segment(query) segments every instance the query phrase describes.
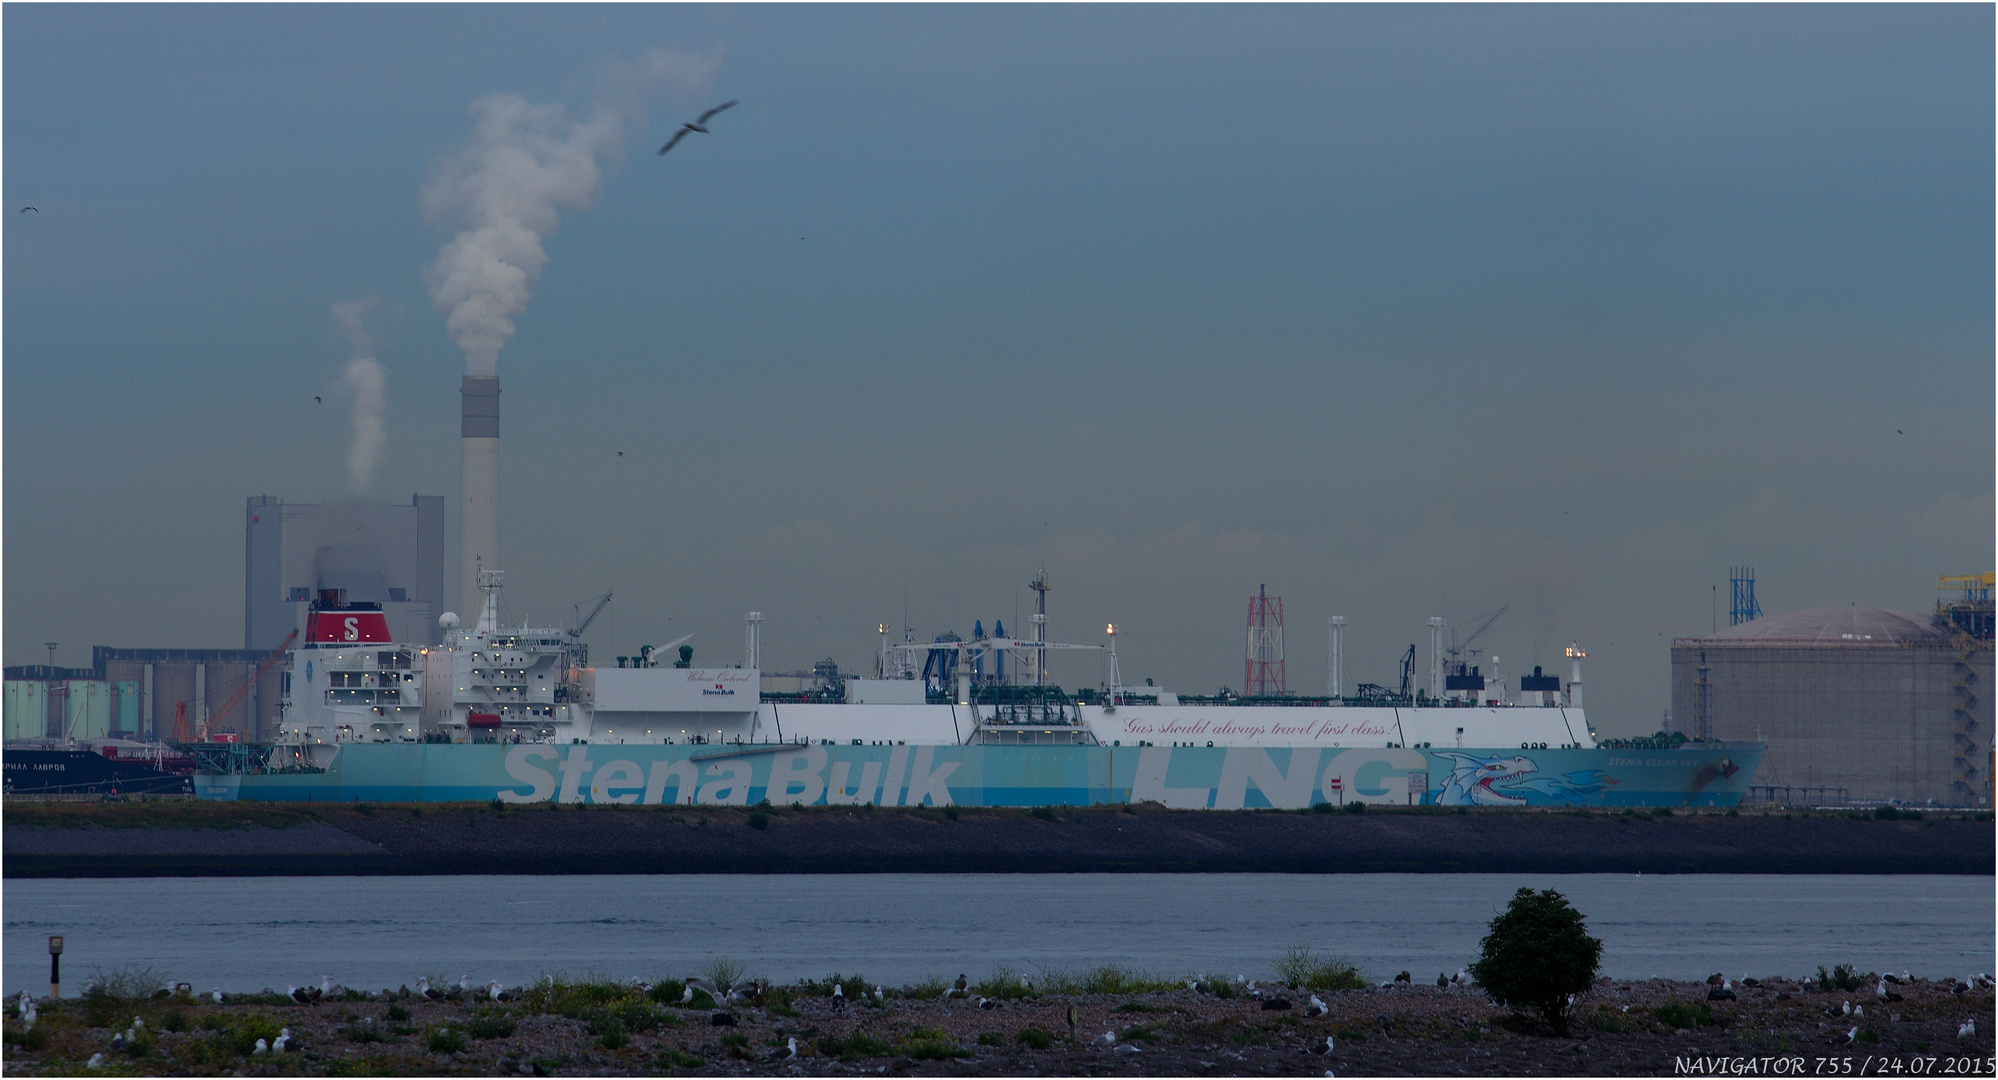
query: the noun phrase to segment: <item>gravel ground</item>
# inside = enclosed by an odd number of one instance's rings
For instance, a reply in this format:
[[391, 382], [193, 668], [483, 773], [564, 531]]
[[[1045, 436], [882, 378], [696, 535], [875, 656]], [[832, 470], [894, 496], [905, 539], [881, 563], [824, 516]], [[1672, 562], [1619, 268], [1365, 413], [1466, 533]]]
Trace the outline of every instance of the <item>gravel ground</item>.
[[[602, 1019], [534, 1012], [528, 1003], [347, 1000], [300, 1006], [278, 998], [216, 1005], [203, 1000], [148, 1001], [138, 1008], [153, 1042], [142, 1057], [111, 1050], [112, 1037], [130, 1023], [129, 1006], [91, 1027], [79, 1001], [42, 1009], [38, 1037], [24, 1041], [10, 1001], [3, 1072], [18, 1075], [1002, 1075], [1588, 1075], [1851, 1075], [1883, 1072], [1991, 1076], [1994, 1063], [1993, 996], [1989, 988], [1957, 993], [1950, 982], [1916, 981], [1892, 988], [1904, 1001], [1880, 1001], [1872, 990], [1833, 994], [1781, 979], [1736, 988], [1740, 1000], [1708, 1003], [1706, 985], [1653, 981], [1601, 984], [1578, 1005], [1569, 1036], [1559, 1037], [1539, 1021], [1496, 1006], [1475, 988], [1408, 986], [1320, 993], [1330, 1012], [1320, 1018], [1303, 1016], [1304, 994], [1283, 992], [1295, 1007], [1276, 1011], [1249, 997], [1223, 998], [1191, 991], [1021, 998], [984, 1010], [974, 1000], [889, 998], [885, 1007], [845, 1006], [796, 990], [732, 1009], [735, 1027], [712, 1026], [712, 1010], [654, 1006], [633, 994], [640, 1021], [613, 1050]], [[272, 1034], [288, 1025], [299, 1047], [288, 1055], [249, 1056], [242, 1051], [258, 1032]], [[431, 1049], [440, 1027], [468, 1033], [462, 1050]], [[1862, 1005], [1862, 1017], [1837, 1015], [1847, 1001]], [[1658, 1011], [1675, 1003], [1692, 1008], [1664, 1020]], [[1977, 1033], [1959, 1038], [1958, 1025], [1974, 1017]], [[1115, 1047], [1093, 1044], [1106, 1031], [1119, 1035]], [[1038, 1048], [1020, 1037], [1023, 1031], [1047, 1035]], [[99, 1069], [83, 1065], [95, 1053], [105, 1054]], [[795, 1037], [799, 1056], [781, 1057]], [[1330, 1035], [1334, 1049], [1314, 1054]]]

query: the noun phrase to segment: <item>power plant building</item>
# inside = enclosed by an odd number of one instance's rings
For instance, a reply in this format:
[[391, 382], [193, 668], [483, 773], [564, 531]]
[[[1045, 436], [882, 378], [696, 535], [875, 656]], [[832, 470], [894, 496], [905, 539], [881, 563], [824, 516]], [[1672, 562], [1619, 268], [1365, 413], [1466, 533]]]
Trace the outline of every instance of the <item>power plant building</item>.
[[1704, 637], [1676, 639], [1671, 646], [1672, 717], [1687, 736], [1768, 743], [1755, 783], [1761, 794], [1785, 802], [1883, 801], [1981, 807], [1992, 806], [1993, 653], [1991, 576], [1944, 579], [1944, 598], [1932, 614], [1854, 607], [1817, 608], [1754, 619]]
[[246, 499], [245, 650], [266, 653], [305, 625], [306, 606], [323, 590], [343, 590], [349, 600], [381, 603], [396, 641], [436, 645], [441, 639], [437, 620], [445, 609], [444, 498], [415, 495], [407, 505], [290, 503], [263, 494]]

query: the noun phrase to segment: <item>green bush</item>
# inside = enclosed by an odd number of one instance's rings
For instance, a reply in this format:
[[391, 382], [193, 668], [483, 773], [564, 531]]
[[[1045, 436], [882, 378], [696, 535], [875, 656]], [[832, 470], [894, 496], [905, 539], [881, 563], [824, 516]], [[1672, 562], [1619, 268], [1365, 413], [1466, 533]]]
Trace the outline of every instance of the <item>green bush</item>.
[[598, 1044], [607, 1050], [620, 1050], [629, 1042], [629, 1037], [623, 1024], [614, 1017], [606, 1016], [592, 1026], [598, 1037]]
[[674, 979], [664, 979], [654, 984], [647, 990], [647, 995], [651, 1000], [667, 1005], [677, 1005], [684, 995], [685, 985], [684, 980]]
[[1655, 1009], [1654, 1014], [1660, 1022], [1671, 1028], [1694, 1030], [1700, 1027], [1714, 1025], [1714, 1017], [1710, 1005], [1704, 1001], [1690, 1002], [1673, 1001]]
[[705, 1067], [706, 1063], [704, 1059], [673, 1049], [667, 1049], [659, 1059], [659, 1064], [662, 1070], [670, 1072], [676, 1069], [696, 1069]]
[[385, 1019], [390, 1022], [408, 1022], [411, 1018], [411, 1012], [400, 1004], [391, 1004], [386, 1011]]
[[40, 1052], [46, 1049], [48, 1042], [47, 1030], [41, 1026], [24, 1029], [8, 1029], [6, 1037], [7, 1041], [29, 1052]]
[[902, 1051], [906, 1057], [916, 1060], [941, 1060], [974, 1057], [973, 1051], [949, 1042], [933, 1040], [925, 1040], [905, 1044]]
[[952, 988], [941, 976], [931, 975], [921, 981], [903, 989], [900, 996], [917, 1000], [928, 1000], [942, 997]]
[[1850, 964], [1838, 964], [1829, 972], [1820, 964], [1817, 981], [1819, 990], [1825, 992], [1841, 991], [1850, 992], [1859, 990], [1866, 985], [1867, 979], [1855, 971]]
[[745, 966], [739, 962], [726, 958], [714, 958], [709, 961], [703, 974], [715, 985], [725, 991], [743, 979], [747, 972]]
[[363, 1018], [345, 1026], [343, 1033], [348, 1041], [365, 1044], [385, 1041], [386, 1037], [375, 1022], [370, 1018]]
[[956, 805], [948, 806], [944, 810], [944, 816], [947, 820], [954, 821], [959, 820], [960, 815]]
[[457, 1053], [465, 1050], [467, 1044], [463, 1031], [446, 1025], [435, 1028], [429, 1033], [427, 1043], [431, 1053]]
[[1471, 975], [1502, 1004], [1537, 1009], [1560, 1036], [1567, 1035], [1568, 998], [1588, 992], [1597, 975], [1603, 944], [1587, 934], [1584, 917], [1557, 891], [1520, 888], [1504, 911], [1493, 919], [1481, 946], [1481, 958], [1469, 967]]
[[769, 829], [770, 817], [765, 811], [759, 809], [753, 811], [748, 815], [747, 824], [752, 828], [760, 831]]
[[1364, 989], [1368, 984], [1356, 968], [1344, 959], [1315, 955], [1307, 946], [1295, 945], [1286, 949], [1284, 953], [1273, 965], [1273, 971], [1282, 984], [1297, 989], [1318, 990]]
[[255, 1043], [260, 1039], [268, 1043], [276, 1039], [282, 1027], [274, 1018], [262, 1015], [243, 1016], [232, 1028], [224, 1028], [221, 1033], [229, 1049], [237, 1056], [248, 1056], [253, 1051]]
[[517, 1026], [515, 1019], [504, 1012], [477, 1015], [466, 1024], [466, 1033], [476, 1039], [489, 1039], [509, 1037], [514, 1034]]
[[608, 1012], [630, 1031], [647, 1032], [656, 1030], [661, 1026], [663, 1018], [660, 1012], [649, 1002], [641, 998], [634, 998], [612, 1007]]
[[998, 1046], [1003, 1045], [1004, 1039], [996, 1033], [986, 1032], [978, 1035], [976, 1041], [979, 1045], [988, 1046]]
[[1017, 1035], [1017, 1041], [1031, 1049], [1042, 1050], [1048, 1049], [1052, 1045], [1053, 1037], [1048, 1031], [1035, 1027], [1021, 1028]]
[[187, 1022], [185, 1014], [179, 1009], [170, 1009], [163, 1016], [160, 1022], [161, 1029], [170, 1032], [181, 1032], [186, 1030]]
[[1057, 815], [1055, 809], [1051, 806], [1044, 806], [1033, 807], [1030, 812], [1033, 817], [1047, 821], [1053, 821], [1057, 820]]
[[1343, 810], [1349, 814], [1364, 814], [1366, 810], [1366, 804], [1359, 801], [1353, 801], [1345, 804]]
[[731, 1032], [722, 1036], [720, 1040], [721, 1045], [735, 1049], [747, 1048], [749, 1040], [748, 1036], [739, 1032]]
[[836, 1058], [850, 1062], [883, 1055], [890, 1051], [891, 1047], [857, 1031], [845, 1039], [826, 1037], [818, 1040], [819, 1051], [829, 1057]]

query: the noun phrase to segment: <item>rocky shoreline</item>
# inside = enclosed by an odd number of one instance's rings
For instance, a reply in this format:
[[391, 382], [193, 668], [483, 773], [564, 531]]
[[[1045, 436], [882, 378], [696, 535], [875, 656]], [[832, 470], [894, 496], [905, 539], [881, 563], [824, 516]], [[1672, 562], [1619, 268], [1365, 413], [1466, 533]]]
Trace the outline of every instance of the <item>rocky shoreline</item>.
[[1990, 813], [1933, 812], [1885, 819], [1857, 811], [1688, 811], [1371, 809], [1365, 812], [1176, 811], [1159, 808], [780, 808], [345, 804], [131, 803], [123, 804], [9, 804], [4, 829], [4, 877], [126, 877], [194, 875], [1013, 872], [1241, 872], [1993, 874], [1998, 868]]
[[[1744, 980], [1715, 1002], [1706, 984], [1602, 981], [1576, 1005], [1567, 1033], [1557, 1035], [1543, 1020], [1493, 1005], [1476, 986], [1411, 984], [1341, 990], [1199, 991], [1177, 984], [1096, 993], [1081, 985], [1046, 993], [1003, 973], [954, 997], [941, 986], [903, 988], [877, 998], [861, 979], [843, 999], [830, 998], [832, 980], [761, 991], [722, 1010], [704, 996], [683, 1007], [684, 986], [544, 983], [495, 997], [486, 987], [434, 1001], [408, 988], [364, 994], [340, 990], [309, 1003], [294, 1002], [284, 990], [215, 1004], [207, 996], [142, 989], [41, 1004], [32, 1031], [8, 1002], [5, 1071], [12, 1075], [725, 1075], [898, 1076], [1505, 1075], [1870, 1074], [1991, 1075], [1993, 995], [1986, 983], [1962, 990], [1955, 979], [1898, 981], [1892, 1002], [1878, 997], [1870, 976], [1859, 990], [1821, 989], [1814, 980]], [[1314, 994], [1326, 1011], [1310, 1016]], [[269, 1051], [283, 1030], [287, 1046]]]

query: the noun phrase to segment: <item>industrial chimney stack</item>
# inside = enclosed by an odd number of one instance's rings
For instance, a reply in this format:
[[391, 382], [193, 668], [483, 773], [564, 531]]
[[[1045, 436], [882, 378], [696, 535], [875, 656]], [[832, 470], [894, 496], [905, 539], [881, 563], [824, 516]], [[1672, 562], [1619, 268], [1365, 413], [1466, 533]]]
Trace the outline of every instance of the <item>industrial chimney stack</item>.
[[479, 570], [502, 570], [498, 557], [497, 505], [499, 490], [499, 381], [497, 376], [464, 376], [461, 387], [462, 482], [461, 487], [461, 589], [459, 602], [461, 611], [475, 611], [484, 602], [476, 580]]

